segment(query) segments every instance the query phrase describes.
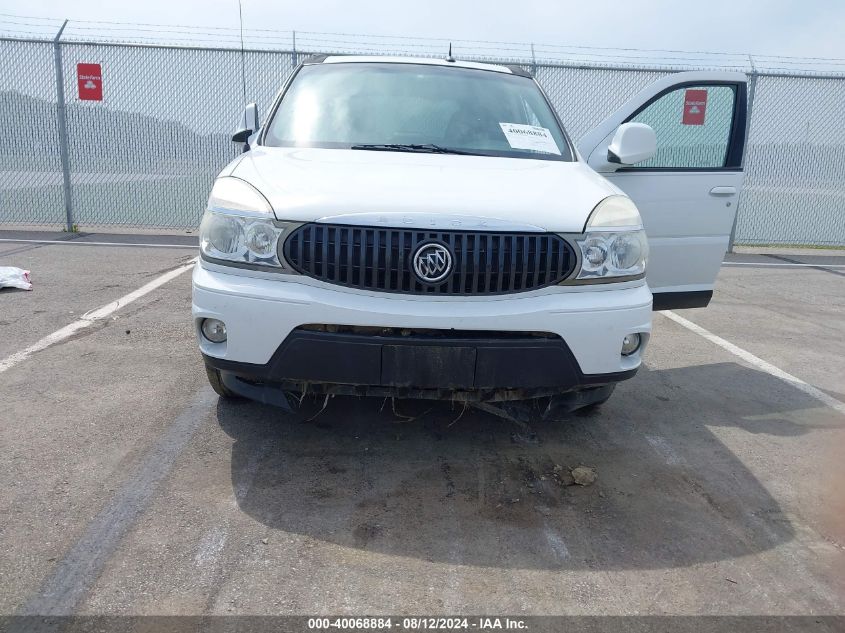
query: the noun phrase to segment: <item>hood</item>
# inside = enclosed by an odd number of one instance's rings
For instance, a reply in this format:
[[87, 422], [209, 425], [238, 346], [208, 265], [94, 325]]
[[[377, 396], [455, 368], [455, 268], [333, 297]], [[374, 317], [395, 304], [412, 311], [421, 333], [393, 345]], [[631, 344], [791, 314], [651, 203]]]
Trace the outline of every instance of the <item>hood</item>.
[[259, 146], [243, 156], [230, 173], [256, 187], [270, 202], [278, 219], [299, 222], [318, 221], [365, 225], [403, 226], [421, 228], [538, 230], [556, 232], [581, 232], [589, 214], [599, 201], [620, 191], [581, 162], [357, 150], [265, 147]]

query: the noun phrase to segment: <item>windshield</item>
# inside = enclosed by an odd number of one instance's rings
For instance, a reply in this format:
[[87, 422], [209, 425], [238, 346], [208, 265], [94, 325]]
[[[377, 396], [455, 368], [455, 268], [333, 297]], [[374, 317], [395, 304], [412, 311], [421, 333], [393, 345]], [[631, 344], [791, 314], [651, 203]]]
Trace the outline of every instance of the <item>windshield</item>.
[[568, 144], [546, 99], [531, 78], [490, 71], [419, 64], [354, 62], [306, 65], [302, 67], [290, 85], [269, 125], [264, 144], [271, 146], [336, 148], [391, 151], [425, 151], [553, 160], [572, 160]]

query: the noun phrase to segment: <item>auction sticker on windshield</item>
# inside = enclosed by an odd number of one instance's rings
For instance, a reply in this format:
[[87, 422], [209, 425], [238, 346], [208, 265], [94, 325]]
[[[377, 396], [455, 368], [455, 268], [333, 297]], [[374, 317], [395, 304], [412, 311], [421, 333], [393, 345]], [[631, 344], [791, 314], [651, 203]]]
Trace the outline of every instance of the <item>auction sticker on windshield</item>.
[[513, 149], [521, 149], [561, 155], [561, 152], [550, 132], [547, 128], [522, 124], [500, 122], [501, 128], [506, 137], [508, 142]]

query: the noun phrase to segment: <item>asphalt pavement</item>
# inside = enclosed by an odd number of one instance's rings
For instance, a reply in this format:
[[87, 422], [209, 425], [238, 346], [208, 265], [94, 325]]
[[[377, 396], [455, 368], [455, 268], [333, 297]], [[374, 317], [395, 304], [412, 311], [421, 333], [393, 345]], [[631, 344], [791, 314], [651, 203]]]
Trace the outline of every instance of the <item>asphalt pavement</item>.
[[[676, 314], [746, 353], [745, 357], [659, 313], [643, 369], [598, 410], [556, 423], [533, 421], [530, 434], [501, 418], [446, 402], [332, 398], [316, 417], [291, 416], [257, 403], [219, 401], [207, 385], [190, 320], [190, 273], [179, 274], [54, 343], [26, 355], [0, 373], [0, 579], [0, 613], [145, 615], [158, 614], [613, 614], [845, 615], [845, 414], [829, 404], [845, 400], [845, 255], [776, 251], [728, 256], [711, 307]], [[87, 235], [0, 231], [0, 264], [31, 269], [34, 291], [0, 290], [0, 363], [47, 337], [193, 259], [195, 236]], [[594, 469], [598, 479], [589, 486], [574, 485], [569, 471], [579, 465]], [[809, 386], [809, 390], [772, 372], [771, 366]]]

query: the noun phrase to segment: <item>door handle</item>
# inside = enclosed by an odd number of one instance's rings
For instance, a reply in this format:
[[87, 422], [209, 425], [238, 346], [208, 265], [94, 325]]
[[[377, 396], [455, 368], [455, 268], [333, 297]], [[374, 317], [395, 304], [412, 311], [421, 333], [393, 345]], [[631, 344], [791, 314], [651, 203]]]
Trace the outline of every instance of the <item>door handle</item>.
[[714, 187], [709, 191], [710, 195], [717, 196], [732, 196], [736, 194], [736, 188], [732, 186], [718, 186]]

